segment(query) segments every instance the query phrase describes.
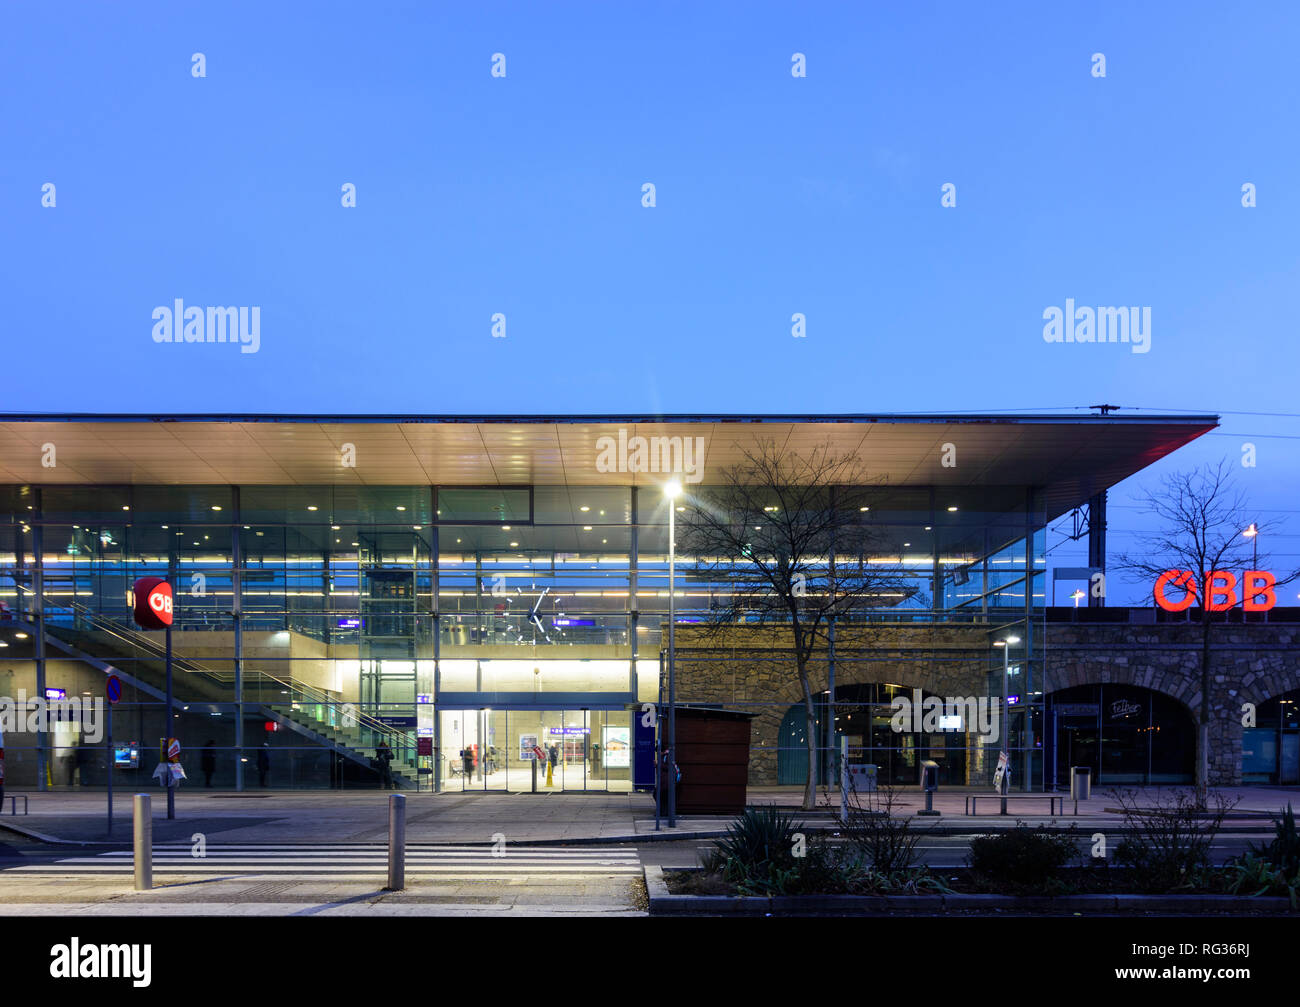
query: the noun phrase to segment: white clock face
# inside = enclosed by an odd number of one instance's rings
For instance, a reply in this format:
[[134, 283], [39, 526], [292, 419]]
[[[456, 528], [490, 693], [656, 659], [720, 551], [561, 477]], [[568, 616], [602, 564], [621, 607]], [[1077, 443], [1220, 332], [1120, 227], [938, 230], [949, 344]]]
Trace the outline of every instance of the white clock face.
[[[529, 611], [527, 621], [535, 630], [535, 634], [540, 634], [543, 641], [549, 642], [549, 638], [541, 617], [540, 610], [550, 588], [544, 588], [534, 597], [531, 593], [525, 594], [522, 589], [516, 588], [515, 598], [520, 600], [529, 605]], [[524, 642], [522, 632], [518, 642]], [[536, 642], [536, 635], [533, 640]], [[514, 599], [509, 599], [508, 603]]]

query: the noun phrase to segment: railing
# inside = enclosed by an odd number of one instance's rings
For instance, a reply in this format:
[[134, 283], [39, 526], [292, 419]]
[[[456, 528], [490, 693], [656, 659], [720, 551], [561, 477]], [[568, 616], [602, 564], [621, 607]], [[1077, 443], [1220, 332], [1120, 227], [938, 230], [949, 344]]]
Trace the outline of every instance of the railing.
[[[69, 609], [93, 628], [131, 647], [138, 648], [157, 660], [166, 661], [166, 648], [144, 633], [124, 627], [100, 615], [88, 607], [74, 601], [62, 601], [56, 606]], [[339, 700], [324, 691], [291, 678], [287, 680], [263, 671], [246, 672], [245, 678], [253, 677], [263, 683], [272, 683], [287, 693], [290, 701], [278, 704], [261, 701], [266, 706], [287, 705], [292, 713], [295, 703], [338, 708]], [[395, 751], [407, 747], [405, 734], [360, 711], [350, 710], [345, 716], [389, 742], [389, 747]], [[223, 686], [227, 685], [234, 680], [234, 671], [218, 671], [205, 667], [190, 659], [179, 656], [173, 650], [172, 659], [173, 667]]]

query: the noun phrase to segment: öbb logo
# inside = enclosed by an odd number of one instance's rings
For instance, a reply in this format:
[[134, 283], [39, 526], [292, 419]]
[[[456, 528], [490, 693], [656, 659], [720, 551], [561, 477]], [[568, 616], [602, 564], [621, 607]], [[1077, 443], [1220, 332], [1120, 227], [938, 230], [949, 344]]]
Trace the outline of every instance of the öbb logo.
[[[1254, 570], [1244, 571], [1240, 582], [1241, 594], [1239, 599], [1237, 589], [1239, 583], [1235, 575], [1228, 571], [1215, 570], [1208, 573], [1204, 578], [1205, 607], [1207, 611], [1226, 611], [1234, 607], [1240, 599], [1244, 611], [1263, 612], [1273, 608], [1277, 600], [1275, 591], [1276, 577], [1270, 572]], [[1157, 604], [1166, 611], [1175, 612], [1185, 611], [1196, 604], [1202, 593], [1193, 570], [1166, 570], [1155, 582], [1154, 597]], [[1176, 600], [1170, 598], [1167, 590], [1170, 586], [1183, 590], [1186, 594]]]
[[166, 629], [173, 624], [174, 603], [171, 585], [160, 577], [139, 578], [134, 584], [132, 592], [133, 598], [134, 620], [141, 627], [147, 629]]

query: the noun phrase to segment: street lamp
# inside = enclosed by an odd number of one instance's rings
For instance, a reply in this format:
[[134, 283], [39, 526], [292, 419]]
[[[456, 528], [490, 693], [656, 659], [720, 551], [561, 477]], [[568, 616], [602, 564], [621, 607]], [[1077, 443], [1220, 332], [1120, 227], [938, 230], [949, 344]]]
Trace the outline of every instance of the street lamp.
[[1001, 724], [1003, 743], [1002, 754], [1007, 756], [1000, 792], [1002, 796], [1001, 807], [1001, 814], [1006, 815], [1006, 794], [1009, 788], [1009, 778], [1011, 767], [1010, 756], [1009, 691], [1009, 653], [1010, 645], [1020, 642], [1020, 638], [1014, 635], [994, 642], [994, 646], [1002, 648], [1004, 659], [1004, 668], [1002, 698]]
[[1244, 537], [1251, 539], [1253, 549], [1252, 570], [1257, 569], [1258, 565], [1257, 558], [1257, 544], [1258, 530], [1255, 523], [1252, 522], [1250, 526], [1242, 533]]
[[668, 777], [668, 823], [670, 828], [676, 828], [676, 774], [675, 747], [675, 502], [683, 490], [679, 481], [673, 480], [665, 486], [664, 493], [669, 505], [669, 659], [668, 664], [669, 692], [668, 743], [667, 765]]

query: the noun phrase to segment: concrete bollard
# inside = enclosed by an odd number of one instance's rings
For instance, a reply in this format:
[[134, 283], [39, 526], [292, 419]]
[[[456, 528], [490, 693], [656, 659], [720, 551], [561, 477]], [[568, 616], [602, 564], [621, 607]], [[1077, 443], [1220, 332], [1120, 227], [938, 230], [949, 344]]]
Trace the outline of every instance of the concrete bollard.
[[133, 802], [134, 887], [138, 892], [152, 889], [152, 828], [151, 797], [147, 794], [135, 794]]
[[405, 848], [405, 795], [395, 794], [389, 796], [389, 838], [388, 861], [388, 883], [385, 890], [400, 890], [404, 888]]

